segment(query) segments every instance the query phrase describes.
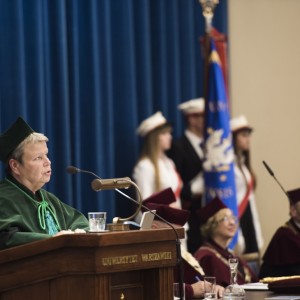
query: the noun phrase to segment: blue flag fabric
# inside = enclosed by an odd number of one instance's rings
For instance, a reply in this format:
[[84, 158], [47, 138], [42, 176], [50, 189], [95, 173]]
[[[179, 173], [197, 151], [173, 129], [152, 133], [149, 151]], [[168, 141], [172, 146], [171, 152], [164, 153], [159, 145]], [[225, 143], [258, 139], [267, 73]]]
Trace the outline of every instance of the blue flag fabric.
[[[233, 211], [235, 216], [238, 216], [238, 211], [234, 173], [234, 153], [230, 128], [230, 114], [224, 79], [220, 63], [219, 55], [217, 53], [214, 41], [211, 38], [210, 42], [209, 65], [209, 73], [208, 92], [205, 109], [205, 139], [206, 155], [204, 164], [205, 196], [206, 203], [210, 202], [216, 195], [223, 201], [225, 205]], [[233, 248], [237, 241], [237, 235], [231, 242], [230, 248]]]

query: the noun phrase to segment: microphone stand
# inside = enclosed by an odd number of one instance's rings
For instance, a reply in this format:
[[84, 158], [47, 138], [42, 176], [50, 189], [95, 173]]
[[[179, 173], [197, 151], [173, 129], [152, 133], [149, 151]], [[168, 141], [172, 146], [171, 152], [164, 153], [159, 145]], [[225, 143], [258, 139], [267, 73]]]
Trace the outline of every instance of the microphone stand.
[[[93, 190], [97, 192], [103, 190], [109, 189], [126, 188], [130, 188], [128, 187], [133, 186], [135, 187], [138, 194], [138, 199], [140, 200], [135, 202], [138, 204], [138, 207], [134, 214], [129, 217], [125, 218], [115, 217], [113, 218], [113, 222], [112, 224], [108, 224], [113, 231], [115, 227], [117, 231], [121, 223], [122, 225], [124, 221], [130, 220], [136, 217], [141, 210], [142, 204], [142, 198], [140, 190], [138, 186], [128, 177], [124, 178], [106, 179], [94, 179], [92, 182], [91, 186]], [[125, 230], [123, 226], [121, 230]]]
[[275, 180], [289, 200], [290, 200], [289, 197], [288, 193], [285, 190], [281, 184], [276, 177], [274, 173], [269, 166], [265, 161], [262, 161], [265, 167], [269, 173]]
[[[182, 258], [181, 251], [181, 243], [177, 232], [174, 226], [169, 222], [157, 214], [155, 213], [146, 206], [142, 204], [141, 203], [141, 207], [148, 211], [172, 228], [175, 233], [176, 237], [176, 244], [177, 260], [177, 264], [179, 268], [179, 284], [180, 300], [184, 300], [183, 295], [184, 295], [183, 286], [184, 281], [183, 276], [184, 273], [183, 268]], [[115, 190], [136, 204], [140, 204], [134, 199], [129, 196], [125, 193], [116, 188]]]
[[175, 233], [176, 237], [176, 248], [177, 260], [177, 264], [179, 268], [179, 288], [180, 300], [183, 300], [184, 291], [183, 290], [183, 282], [184, 284], [183, 275], [183, 266], [181, 252], [181, 245], [178, 233], [173, 225], [165, 219], [159, 215], [155, 213], [150, 209], [146, 206], [142, 204], [116, 188], [115, 191], [117, 191], [117, 192], [136, 204], [140, 205], [143, 208], [165, 223], [172, 228]]
[[[162, 217], [155, 213], [147, 207], [140, 202], [132, 198], [125, 193], [124, 193], [117, 188], [115, 188], [115, 192], [116, 191], [130, 200], [136, 204], [137, 204], [143, 208], [151, 213], [166, 224], [171, 227], [175, 234], [176, 238], [176, 246], [177, 260], [177, 264], [179, 268], [179, 284], [180, 300], [184, 300], [183, 294], [184, 296], [183, 283], [184, 283], [183, 276], [184, 272], [183, 271], [183, 267], [181, 251], [181, 243], [177, 232], [174, 226], [169, 222]], [[71, 174], [80, 173], [80, 172], [90, 174], [99, 179], [101, 180], [103, 179], [91, 171], [83, 170], [82, 170], [73, 166], [68, 166], [66, 170], [67, 170], [67, 172]]]

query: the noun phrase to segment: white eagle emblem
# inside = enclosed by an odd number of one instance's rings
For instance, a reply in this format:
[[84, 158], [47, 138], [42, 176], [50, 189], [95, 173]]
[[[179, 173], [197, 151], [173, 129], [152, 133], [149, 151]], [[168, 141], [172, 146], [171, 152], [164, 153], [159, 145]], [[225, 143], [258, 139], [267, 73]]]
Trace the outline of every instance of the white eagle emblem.
[[234, 154], [231, 141], [231, 134], [226, 138], [222, 138], [223, 133], [223, 129], [214, 130], [210, 128], [208, 131], [208, 137], [206, 141], [206, 159], [203, 166], [206, 171], [227, 171], [230, 169], [230, 165], [234, 160]]

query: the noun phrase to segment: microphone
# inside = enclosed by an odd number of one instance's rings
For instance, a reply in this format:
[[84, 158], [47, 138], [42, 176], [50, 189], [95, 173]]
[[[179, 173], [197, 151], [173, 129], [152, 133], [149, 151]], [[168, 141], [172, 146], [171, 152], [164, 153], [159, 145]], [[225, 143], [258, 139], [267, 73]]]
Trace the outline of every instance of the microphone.
[[[134, 186], [135, 186], [138, 192], [140, 200], [139, 209], [130, 217], [127, 219], [133, 218], [138, 214], [141, 208], [142, 200], [138, 186], [133, 182], [131, 180], [129, 177], [119, 178], [107, 179], [103, 179], [96, 174], [90, 171], [84, 170], [82, 170], [74, 166], [68, 166], [66, 169], [67, 173], [71, 174], [84, 173], [90, 174], [97, 178], [97, 179], [93, 180], [91, 184], [92, 189], [97, 192], [103, 190], [115, 189], [116, 191], [125, 196], [128, 197], [127, 195], [121, 192], [118, 188], [128, 188], [133, 185]], [[119, 221], [123, 221], [127, 220], [121, 218], [117, 217], [113, 219], [114, 223], [118, 223]]]
[[264, 166], [265, 166], [268, 171], [270, 175], [274, 177], [275, 176], [274, 173], [265, 161], [263, 161]]
[[[140, 203], [136, 200], [124, 193], [117, 188], [120, 186], [113, 186], [114, 189], [120, 194], [124, 196], [136, 204], [139, 205], [151, 213], [159, 219], [170, 227], [174, 231], [176, 238], [177, 265], [179, 266], [179, 278], [180, 286], [179, 284], [180, 296], [180, 300], [183, 300], [183, 276], [184, 272], [183, 271], [183, 267], [181, 251], [181, 243], [177, 232], [174, 226], [169, 222], [159, 215], [154, 212], [146, 206]], [[112, 179], [103, 179], [91, 171], [83, 170], [73, 166], [68, 166], [66, 169], [67, 172], [71, 174], [84, 173], [90, 174], [97, 178], [92, 182], [92, 187], [95, 191], [100, 191], [98, 190], [105, 189], [103, 186], [107, 187], [109, 184], [110, 186], [115, 183], [112, 181], [119, 181], [118, 185], [119, 184], [124, 186], [126, 181], [127, 188], [132, 185], [129, 177]], [[93, 187], [93, 182], [95, 182], [96, 188], [102, 187], [96, 190]], [[108, 189], [110, 188], [105, 188]]]
[[74, 166], [68, 166], [66, 169], [67, 173], [71, 174], [84, 173], [90, 174], [99, 179], [102, 179], [99, 176], [94, 173], [90, 171], [84, 170], [82, 170]]
[[103, 179], [94, 179], [91, 184], [92, 189], [97, 192], [98, 191], [110, 189], [120, 188], [124, 188], [126, 189], [130, 187], [131, 185], [131, 179], [128, 177], [126, 177], [124, 178]]
[[275, 180], [278, 184], [289, 200], [290, 200], [289, 197], [288, 193], [285, 190], [281, 184], [276, 177], [274, 173], [269, 166], [265, 161], [262, 161], [265, 167], [269, 173]]

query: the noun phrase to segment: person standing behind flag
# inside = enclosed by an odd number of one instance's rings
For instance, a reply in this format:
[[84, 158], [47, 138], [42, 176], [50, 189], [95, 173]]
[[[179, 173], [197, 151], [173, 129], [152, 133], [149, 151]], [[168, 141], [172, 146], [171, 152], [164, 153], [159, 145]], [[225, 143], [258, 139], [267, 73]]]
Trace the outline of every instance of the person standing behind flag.
[[178, 106], [179, 110], [183, 113], [186, 124], [186, 128], [184, 134], [177, 140], [173, 141], [171, 149], [166, 153], [175, 163], [177, 169], [183, 181], [183, 187], [181, 193], [182, 208], [189, 210], [191, 214], [188, 221], [189, 225], [189, 229], [187, 235], [188, 250], [193, 253], [198, 249], [201, 244], [201, 237], [199, 234], [199, 230], [200, 222], [199, 218], [194, 212], [201, 207], [201, 202], [204, 188], [203, 171], [202, 165], [204, 157], [203, 148], [200, 146], [203, 145], [204, 117], [204, 110], [205, 102], [204, 98], [196, 98], [182, 103]]
[[238, 241], [235, 250], [248, 261], [259, 261], [260, 257], [259, 252], [263, 245], [263, 238], [258, 214], [256, 204], [254, 191], [255, 189], [255, 176], [250, 163], [250, 137], [253, 129], [249, 124], [245, 116], [242, 115], [235, 118], [231, 119], [230, 124], [233, 137], [233, 142], [235, 157], [234, 171], [238, 206], [238, 214], [240, 222], [240, 231], [238, 237]]

